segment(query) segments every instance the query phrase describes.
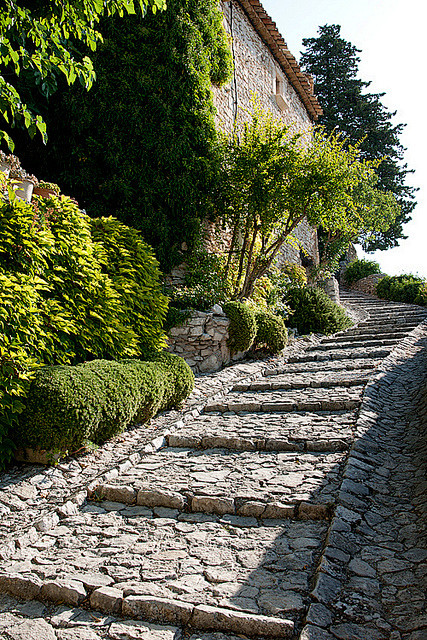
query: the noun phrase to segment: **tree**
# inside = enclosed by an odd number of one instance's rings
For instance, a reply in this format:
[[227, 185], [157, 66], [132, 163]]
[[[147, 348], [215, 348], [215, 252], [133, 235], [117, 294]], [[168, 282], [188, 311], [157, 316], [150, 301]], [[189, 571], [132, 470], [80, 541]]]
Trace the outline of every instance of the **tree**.
[[[78, 79], [86, 89], [90, 88], [95, 78], [92, 62], [88, 55], [80, 56], [73, 43], [77, 41], [83, 42], [92, 53], [103, 39], [97, 25], [103, 16], [135, 14], [135, 3], [144, 14], [149, 7], [154, 12], [165, 7], [165, 0], [94, 0], [76, 0], [72, 2], [61, 0], [37, 0], [30, 2], [15, 0], [5, 0], [0, 12], [0, 111], [8, 130], [18, 125], [24, 126], [32, 137], [39, 131], [46, 142], [46, 126], [41, 116], [27, 106], [16, 87], [16, 78], [22, 75], [31, 86], [37, 87], [45, 97], [49, 97], [57, 88], [57, 76], [63, 74], [70, 86]], [[0, 130], [0, 142], [3, 138], [11, 150], [15, 147], [9, 131]]]
[[403, 162], [404, 149], [398, 139], [405, 125], [401, 124], [395, 125], [391, 122], [395, 114], [388, 111], [381, 101], [383, 94], [367, 93], [370, 83], [358, 79], [359, 50], [340, 36], [340, 25], [326, 25], [319, 28], [319, 37], [303, 39], [303, 44], [306, 49], [301, 58], [301, 66], [314, 77], [314, 90], [323, 109], [323, 116], [318, 120], [327, 133], [340, 132], [343, 138], [351, 145], [359, 144], [361, 159], [374, 160], [382, 160], [376, 170], [378, 177], [377, 190], [394, 193], [400, 206], [400, 212], [395, 221], [387, 230], [371, 230], [369, 235], [361, 238], [364, 249], [370, 252], [377, 249], [384, 250], [397, 245], [399, 240], [404, 237], [402, 225], [411, 219], [410, 215], [416, 204], [414, 200], [417, 189], [406, 184], [407, 173], [411, 173]]
[[384, 193], [375, 188], [376, 176], [374, 169], [377, 163], [361, 160], [358, 148], [351, 146], [344, 150], [344, 142], [336, 135], [325, 136], [321, 131], [306, 135], [292, 133], [283, 123], [256, 107], [251, 120], [223, 141], [224, 164], [220, 205], [224, 222], [231, 230], [231, 241], [224, 277], [232, 279], [233, 298], [242, 299], [251, 296], [256, 280], [266, 274], [284, 243], [288, 240], [296, 226], [305, 218], [314, 226], [321, 226], [330, 236], [330, 243], [339, 241], [344, 247], [364, 233], [366, 237], [376, 229], [386, 230], [400, 211], [394, 195]]

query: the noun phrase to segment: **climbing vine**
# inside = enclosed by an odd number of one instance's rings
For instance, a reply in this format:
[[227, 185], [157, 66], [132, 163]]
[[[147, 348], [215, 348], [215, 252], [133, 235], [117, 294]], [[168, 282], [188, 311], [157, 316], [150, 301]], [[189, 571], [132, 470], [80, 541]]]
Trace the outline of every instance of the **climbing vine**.
[[[58, 93], [43, 110], [50, 134], [48, 145], [43, 151], [46, 174], [75, 196], [91, 216], [112, 215], [141, 230], [145, 240], [153, 246], [165, 271], [179, 261], [182, 242], [191, 248], [198, 231], [200, 221], [210, 212], [210, 196], [217, 178], [216, 133], [215, 129], [212, 84], [222, 84], [230, 77], [232, 65], [227, 37], [222, 24], [222, 15], [216, 0], [170, 0], [164, 12], [139, 18], [135, 16], [106, 20], [103, 26], [104, 42], [93, 57], [97, 80], [89, 94], [74, 86]], [[19, 151], [27, 166], [36, 165], [39, 172], [40, 150], [32, 144], [32, 158], [24, 148]]]

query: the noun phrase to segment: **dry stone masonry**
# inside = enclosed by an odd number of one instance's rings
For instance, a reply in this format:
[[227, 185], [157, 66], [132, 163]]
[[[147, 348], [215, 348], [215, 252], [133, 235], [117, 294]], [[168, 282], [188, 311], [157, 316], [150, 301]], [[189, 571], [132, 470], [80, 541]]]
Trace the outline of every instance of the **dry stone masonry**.
[[427, 310], [414, 306], [380, 301], [362, 294], [341, 292], [345, 303], [362, 306], [370, 313], [359, 325], [334, 336], [299, 344], [269, 362], [240, 363], [211, 376], [200, 376], [186, 412], [166, 414], [154, 420], [156, 438], [148, 445], [134, 429], [115, 441], [120, 453], [109, 450], [110, 465], [101, 452], [47, 471], [27, 467], [3, 475], [0, 571], [0, 637], [10, 640], [41, 638], [48, 640], [179, 640], [234, 640], [238, 638], [289, 638], [299, 640], [421, 640], [426, 637], [427, 538], [426, 437]]

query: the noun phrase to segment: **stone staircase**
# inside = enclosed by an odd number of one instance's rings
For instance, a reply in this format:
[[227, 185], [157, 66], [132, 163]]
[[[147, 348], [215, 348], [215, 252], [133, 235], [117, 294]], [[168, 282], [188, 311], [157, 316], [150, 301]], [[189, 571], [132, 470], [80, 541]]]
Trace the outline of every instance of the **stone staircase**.
[[0, 574], [0, 589], [12, 591], [13, 576], [19, 575], [27, 597], [87, 606], [105, 613], [146, 620], [177, 628], [222, 632], [228, 638], [236, 635], [299, 638], [305, 623], [316, 573], [325, 558], [323, 554], [336, 504], [365, 386], [385, 356], [427, 316], [427, 310], [408, 305], [383, 302], [360, 294], [342, 292], [344, 303], [364, 306], [370, 316], [354, 328], [325, 339], [299, 356], [292, 357], [251, 383], [238, 384], [220, 399], [206, 404], [204, 412], [167, 437], [167, 446], [146, 456], [135, 466], [123, 464], [118, 473], [92, 483], [88, 492], [89, 502], [77, 513], [64, 517], [58, 526], [8, 561], [9, 577]]

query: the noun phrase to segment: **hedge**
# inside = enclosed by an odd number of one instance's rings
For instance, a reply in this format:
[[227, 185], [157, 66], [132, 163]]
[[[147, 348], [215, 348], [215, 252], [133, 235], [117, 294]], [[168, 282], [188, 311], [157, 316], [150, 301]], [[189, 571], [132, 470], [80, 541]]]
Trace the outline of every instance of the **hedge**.
[[255, 314], [257, 329], [254, 345], [254, 347], [264, 347], [270, 352], [274, 354], [278, 353], [285, 348], [288, 339], [286, 327], [282, 318], [272, 313], [256, 309]]
[[325, 292], [320, 289], [309, 286], [305, 287], [297, 287], [289, 290], [287, 296], [286, 300], [293, 312], [289, 322], [295, 326], [300, 334], [307, 334], [313, 332], [323, 333], [327, 335], [349, 327], [353, 324], [346, 314], [344, 309], [330, 299]]
[[190, 368], [180, 357], [166, 353], [155, 355], [155, 361], [126, 360], [122, 362], [97, 360], [74, 366], [61, 365], [45, 367], [36, 372], [27, 397], [25, 409], [21, 415], [13, 438], [18, 449], [28, 447], [57, 452], [75, 451], [89, 441], [99, 444], [121, 432], [133, 421], [146, 422], [159, 411], [179, 405], [191, 392], [194, 382], [194, 376]]
[[254, 342], [256, 336], [257, 328], [254, 311], [243, 303], [236, 301], [230, 301], [223, 304], [223, 309], [230, 321], [229, 332], [229, 337], [227, 343], [232, 354], [250, 349]]

